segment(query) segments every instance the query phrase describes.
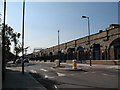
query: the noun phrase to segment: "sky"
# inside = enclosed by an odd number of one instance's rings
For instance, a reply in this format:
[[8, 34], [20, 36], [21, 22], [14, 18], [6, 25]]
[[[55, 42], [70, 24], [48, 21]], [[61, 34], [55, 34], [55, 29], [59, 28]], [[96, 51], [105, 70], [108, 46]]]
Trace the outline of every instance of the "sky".
[[[60, 30], [60, 44], [70, 41], [87, 36], [88, 34], [87, 19], [84, 19], [80, 17], [84, 15], [90, 18], [90, 26], [91, 34], [94, 34], [99, 32], [99, 30], [105, 30], [105, 28], [109, 27], [110, 24], [118, 24], [118, 2], [26, 2], [25, 13], [25, 47], [30, 46], [29, 50], [28, 48], [28, 53], [34, 52], [33, 51], [33, 49], [36, 48], [47, 48], [58, 45], [57, 44], [58, 30]], [[13, 28], [15, 32], [19, 32], [22, 33], [22, 2], [7, 2], [6, 17], [6, 23]], [[0, 11], [2, 14], [3, 16], [3, 2], [0, 2]], [[21, 42], [21, 37], [20, 40]]]

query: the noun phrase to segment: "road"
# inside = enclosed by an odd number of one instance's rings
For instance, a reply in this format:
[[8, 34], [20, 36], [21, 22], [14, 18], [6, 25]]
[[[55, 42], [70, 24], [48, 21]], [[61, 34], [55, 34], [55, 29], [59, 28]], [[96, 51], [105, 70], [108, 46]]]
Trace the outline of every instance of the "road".
[[60, 68], [55, 68], [55, 64], [54, 63], [44, 62], [30, 62], [30, 63], [25, 65], [25, 71], [29, 73], [32, 76], [46, 88], [57, 88], [55, 89], [64, 88], [118, 88], [118, 80], [119, 74], [118, 70], [109, 68], [96, 67], [84, 66], [78, 66], [78, 70], [73, 70], [69, 69], [72, 68], [71, 64], [68, 64], [62, 63]]

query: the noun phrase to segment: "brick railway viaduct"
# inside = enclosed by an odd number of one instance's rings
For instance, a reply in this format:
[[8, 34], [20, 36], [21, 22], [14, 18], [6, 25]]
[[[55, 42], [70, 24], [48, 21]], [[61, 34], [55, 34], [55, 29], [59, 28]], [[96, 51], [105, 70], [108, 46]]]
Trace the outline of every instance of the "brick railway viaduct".
[[[34, 59], [43, 60], [49, 60], [54, 61], [54, 60], [59, 58], [60, 60], [64, 60], [63, 61], [76, 59], [77, 61], [88, 60], [89, 60], [90, 56], [91, 56], [92, 61], [93, 60], [120, 60], [120, 25], [116, 24], [112, 24], [108, 27], [110, 28], [106, 28], [105, 31], [101, 31], [98, 33], [91, 35], [90, 34], [91, 49], [89, 49], [88, 38], [88, 36], [81, 38], [68, 42], [61, 44], [58, 46], [54, 46], [49, 48], [43, 49], [37, 52], [32, 53], [32, 57], [34, 57]], [[89, 53], [89, 51], [91, 51], [90, 55]]]

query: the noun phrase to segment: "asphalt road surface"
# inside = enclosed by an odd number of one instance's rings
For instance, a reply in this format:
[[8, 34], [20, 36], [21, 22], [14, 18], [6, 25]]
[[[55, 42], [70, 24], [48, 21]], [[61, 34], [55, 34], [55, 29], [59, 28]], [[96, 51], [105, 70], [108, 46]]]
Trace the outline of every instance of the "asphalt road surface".
[[61, 67], [57, 68], [55, 67], [55, 63], [43, 62], [30, 62], [29, 64], [25, 64], [25, 71], [29, 73], [32, 76], [46, 88], [53, 88], [57, 89], [62, 88], [118, 88], [118, 80], [119, 74], [118, 70], [114, 69], [106, 68], [87, 67], [83, 66], [78, 66], [78, 70], [75, 70], [69, 69], [73, 67], [72, 66], [68, 64], [61, 64]]

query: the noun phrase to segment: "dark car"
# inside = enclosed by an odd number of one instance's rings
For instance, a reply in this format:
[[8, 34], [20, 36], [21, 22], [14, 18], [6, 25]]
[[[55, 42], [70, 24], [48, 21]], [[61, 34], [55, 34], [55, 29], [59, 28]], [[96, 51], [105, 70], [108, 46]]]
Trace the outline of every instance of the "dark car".
[[16, 62], [17, 64], [22, 63], [23, 59], [21, 58], [22, 59], [17, 59]]
[[28, 59], [24, 59], [24, 63], [29, 63], [29, 60]]

